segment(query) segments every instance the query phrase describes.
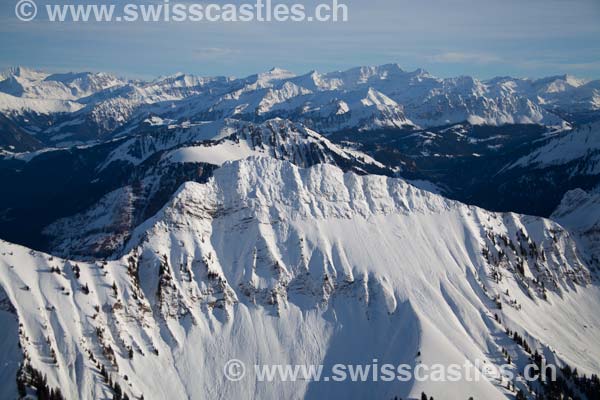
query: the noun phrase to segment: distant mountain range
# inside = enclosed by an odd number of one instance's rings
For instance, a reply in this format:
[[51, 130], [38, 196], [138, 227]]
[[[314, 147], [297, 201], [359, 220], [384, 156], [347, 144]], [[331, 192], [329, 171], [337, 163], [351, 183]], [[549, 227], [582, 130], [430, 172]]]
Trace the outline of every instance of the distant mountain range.
[[[565, 75], [534, 80], [505, 77], [482, 81], [469, 77], [442, 79], [435, 77], [423, 70], [405, 71], [395, 64], [374, 67], [360, 67], [341, 72], [325, 73], [312, 72], [299, 76], [277, 68], [241, 79], [223, 77], [205, 78], [180, 74], [148, 82], [124, 80], [104, 73], [50, 74], [19, 68], [5, 72], [0, 83], [0, 111], [20, 126], [23, 135], [32, 135], [47, 146], [62, 147], [119, 136], [139, 130], [145, 122], [162, 120], [164, 124], [232, 118], [258, 123], [276, 117], [300, 122], [321, 133], [331, 133], [346, 129], [369, 130], [388, 128], [427, 128], [466, 122], [477, 125], [536, 124], [563, 126], [585, 119], [600, 110], [600, 81], [584, 81]], [[11, 143], [4, 137], [4, 148], [10, 150]], [[23, 149], [13, 144], [14, 151], [28, 150], [27, 143]]]
[[[103, 73], [49, 74], [17, 67], [0, 75], [0, 360], [0, 398], [36, 396], [100, 399], [156, 399], [415, 398], [425, 392], [437, 399], [495, 399], [576, 397], [589, 400], [600, 390], [599, 374], [600, 290], [600, 81], [582, 81], [566, 75], [534, 80], [504, 77], [483, 81], [468, 77], [437, 79], [421, 69], [407, 73], [395, 64], [322, 74], [314, 71], [301, 76], [279, 69], [243, 78], [203, 78], [180, 74], [149, 82], [125, 80]], [[308, 381], [260, 383], [251, 376], [239, 382], [227, 382], [221, 370], [232, 357], [253, 364], [365, 364], [377, 362], [409, 365], [460, 364], [482, 360], [488, 366], [508, 365], [517, 378], [462, 382], [378, 381], [334, 383]], [[559, 367], [560, 385], [524, 382], [522, 371], [533, 358]]]
[[[344, 170], [404, 177], [420, 187], [487, 209], [550, 216], [568, 190], [578, 188], [588, 190], [600, 185], [598, 161], [600, 105], [599, 81], [584, 81], [565, 75], [534, 80], [504, 77], [483, 81], [468, 77], [439, 79], [422, 70], [408, 72], [393, 64], [374, 67], [357, 67], [344, 72], [295, 74], [278, 68], [241, 79], [221, 77], [205, 78], [180, 74], [148, 82], [126, 80], [102, 73], [49, 74], [19, 67], [5, 72], [0, 83], [0, 173], [11, 189], [0, 201], [4, 211], [0, 223], [0, 235], [13, 241], [64, 254], [107, 254], [121, 247], [133, 228], [160, 208], [181, 184], [187, 180], [206, 181], [212, 170], [227, 161], [261, 154], [287, 160], [303, 168], [323, 161], [341, 166]], [[36, 205], [38, 200], [59, 202], [50, 213]], [[128, 204], [114, 208], [106, 207], [109, 198], [111, 204]]]

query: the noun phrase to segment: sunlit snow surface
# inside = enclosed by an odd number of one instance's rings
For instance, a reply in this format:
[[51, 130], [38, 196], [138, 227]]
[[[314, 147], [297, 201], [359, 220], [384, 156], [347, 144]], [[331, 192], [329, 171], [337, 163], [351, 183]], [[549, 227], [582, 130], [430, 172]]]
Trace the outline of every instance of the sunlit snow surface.
[[487, 125], [522, 124], [540, 124], [548, 126], [568, 126], [563, 114], [597, 112], [600, 108], [600, 81], [582, 81], [567, 75], [535, 79], [500, 77], [483, 81], [472, 77], [438, 78], [421, 69], [407, 71], [395, 64], [357, 67], [348, 70], [325, 73], [314, 71], [301, 75], [278, 69], [241, 78], [206, 77], [178, 74], [150, 81], [126, 80], [103, 73], [85, 73], [51, 74], [20, 68], [0, 74], [0, 111], [22, 122], [21, 127], [57, 147], [66, 147], [76, 144], [89, 143], [112, 134], [125, 134], [144, 128], [143, 122], [150, 121], [153, 126], [169, 121], [217, 120], [227, 118], [259, 122], [275, 117], [288, 118], [325, 134], [347, 129], [370, 130], [420, 127], [425, 128], [466, 122]]
[[[147, 399], [211, 398], [272, 399], [297, 398], [383, 398], [419, 396], [422, 390], [437, 398], [507, 398], [508, 392], [496, 382], [451, 383], [419, 382], [314, 383], [305, 381], [260, 383], [249, 376], [239, 382], [227, 382], [221, 370], [231, 357], [252, 364], [370, 364], [375, 357], [382, 363], [403, 364], [463, 363], [467, 359], [502, 365], [501, 347], [507, 348], [520, 369], [528, 362], [528, 356], [503, 333], [506, 326], [522, 335], [551, 361], [566, 362], [584, 372], [599, 372], [600, 292], [579, 257], [573, 241], [559, 225], [546, 219], [486, 212], [416, 188], [401, 180], [372, 175], [359, 176], [322, 163], [305, 170], [273, 158], [256, 157], [223, 164], [207, 184], [186, 183], [157, 215], [137, 228], [127, 246], [128, 254], [119, 260], [91, 263], [77, 262], [82, 274], [77, 281], [70, 262], [3, 242], [0, 246], [0, 283], [23, 325], [22, 344], [34, 367], [48, 375], [48, 383], [72, 398], [113, 398], [89, 355], [93, 354], [129, 394]], [[525, 265], [525, 281], [508, 262], [498, 284], [490, 276], [491, 267], [482, 255], [482, 246], [491, 246], [490, 235], [504, 235], [514, 240], [520, 229], [545, 252], [544, 277], [557, 285], [547, 287], [547, 302], [524, 284], [542, 276], [529, 260]], [[16, 322], [2, 326], [13, 339], [4, 340], [0, 355], [10, 351], [16, 338]], [[113, 348], [117, 367], [109, 361], [101, 346]], [[47, 337], [57, 352], [57, 365], [52, 364]], [[499, 293], [504, 307], [499, 311], [491, 298]], [[16, 376], [16, 366], [13, 362], [5, 376]], [[493, 313], [499, 313], [504, 325], [494, 322]], [[49, 267], [60, 267], [62, 274], [52, 273]], [[86, 283], [91, 291], [86, 295], [80, 288]], [[133, 347], [133, 359], [128, 358], [128, 346]], [[508, 304], [516, 299], [521, 309]]]

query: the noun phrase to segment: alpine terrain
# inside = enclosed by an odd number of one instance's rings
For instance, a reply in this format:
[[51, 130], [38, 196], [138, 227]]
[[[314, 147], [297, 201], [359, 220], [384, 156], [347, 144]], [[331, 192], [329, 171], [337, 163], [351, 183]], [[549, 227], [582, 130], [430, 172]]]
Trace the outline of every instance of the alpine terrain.
[[[103, 73], [52, 74], [19, 67], [0, 73], [0, 355], [0, 398], [77, 399], [416, 399], [599, 399], [600, 383], [600, 81], [581, 80], [568, 75], [536, 79], [501, 77], [483, 81], [472, 77], [438, 78], [423, 70], [406, 71], [394, 64], [327, 73], [312, 71], [301, 76], [278, 68], [243, 78], [175, 75], [148, 81], [125, 79]], [[423, 366], [471, 365], [474, 379], [374, 379], [374, 371], [385, 365]], [[257, 366], [321, 366], [320, 374], [296, 379], [264, 379]], [[526, 381], [526, 372], [529, 364], [553, 366], [558, 379]], [[365, 375], [337, 381], [332, 374], [337, 365], [372, 367]], [[227, 379], [229, 360], [243, 363], [245, 376]], [[505, 369], [512, 377], [489, 373]]]

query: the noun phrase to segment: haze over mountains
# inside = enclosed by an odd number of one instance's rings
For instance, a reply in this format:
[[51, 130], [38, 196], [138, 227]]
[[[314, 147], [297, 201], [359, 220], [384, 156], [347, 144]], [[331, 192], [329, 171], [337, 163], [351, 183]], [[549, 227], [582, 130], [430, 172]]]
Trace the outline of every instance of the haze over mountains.
[[159, 117], [166, 121], [193, 121], [231, 118], [260, 122], [275, 117], [292, 119], [325, 134], [345, 129], [371, 130], [385, 128], [431, 127], [466, 122], [479, 125], [526, 124], [536, 123], [562, 126], [576, 118], [584, 118], [600, 108], [600, 81], [585, 82], [567, 75], [534, 80], [505, 77], [482, 81], [469, 77], [439, 79], [422, 70], [404, 71], [396, 64], [374, 67], [360, 67], [341, 72], [321, 73], [315, 71], [299, 76], [277, 68], [241, 79], [221, 77], [205, 78], [179, 74], [149, 82], [125, 80], [101, 73], [50, 74], [19, 68], [5, 72], [0, 85], [0, 111], [19, 122], [21, 128], [49, 145], [59, 147], [133, 132], [151, 117]]
[[[47, 388], [59, 388], [66, 398], [112, 398], [121, 392], [132, 398], [313, 398], [418, 397], [423, 390], [436, 398], [502, 399], [554, 390], [544, 386], [496, 380], [475, 383], [395, 382], [344, 383], [227, 381], [221, 371], [228, 359], [237, 358], [248, 364], [324, 364], [385, 362], [414, 365], [482, 360], [497, 366], [508, 362], [518, 374], [537, 352], [549, 363], [590, 375], [600, 373], [599, 217], [600, 213], [600, 81], [583, 81], [567, 75], [540, 79], [498, 78], [482, 81], [469, 77], [439, 79], [422, 70], [404, 71], [396, 64], [329, 73], [294, 74], [279, 68], [244, 78], [204, 78], [180, 74], [147, 82], [125, 80], [103, 73], [49, 74], [17, 67], [0, 76], [0, 239], [0, 312], [4, 341], [0, 349], [5, 396], [15, 397], [19, 386], [31, 393], [42, 384], [34, 377], [45, 374]], [[587, 384], [572, 380], [562, 371], [568, 388], [584, 399]]]

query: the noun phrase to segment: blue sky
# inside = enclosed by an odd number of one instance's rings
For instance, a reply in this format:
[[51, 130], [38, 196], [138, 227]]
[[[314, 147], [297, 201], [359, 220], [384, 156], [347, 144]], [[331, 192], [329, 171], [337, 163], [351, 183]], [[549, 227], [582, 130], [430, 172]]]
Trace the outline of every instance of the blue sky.
[[[566, 73], [586, 78], [600, 78], [600, 0], [347, 0], [350, 21], [343, 23], [144, 23], [124, 24], [21, 22], [14, 15], [15, 0], [3, 0], [0, 6], [0, 68], [21, 65], [52, 71], [106, 71], [129, 77], [147, 78], [181, 72], [203, 75], [222, 75], [243, 76], [277, 66], [300, 73], [315, 69], [321, 71], [339, 70], [354, 66], [396, 63], [409, 70], [421, 67], [438, 76], [472, 75], [482, 78], [504, 75], [535, 77]], [[76, 3], [106, 3], [110, 0], [54, 0], [57, 4]], [[300, 1], [310, 7], [316, 0]], [[38, 0], [41, 9], [47, 0]], [[124, 0], [112, 0], [113, 4]]]

